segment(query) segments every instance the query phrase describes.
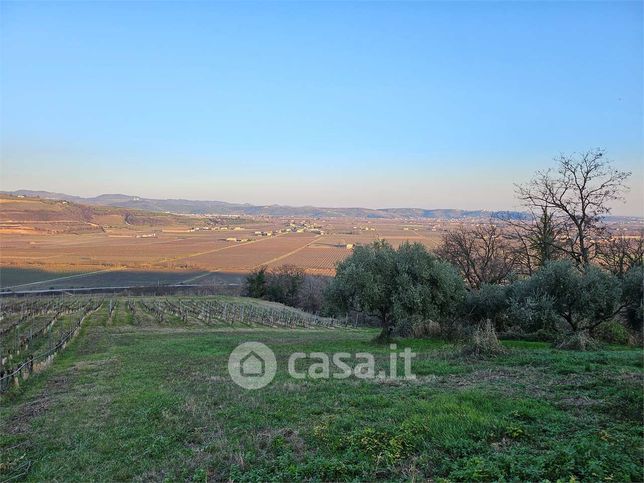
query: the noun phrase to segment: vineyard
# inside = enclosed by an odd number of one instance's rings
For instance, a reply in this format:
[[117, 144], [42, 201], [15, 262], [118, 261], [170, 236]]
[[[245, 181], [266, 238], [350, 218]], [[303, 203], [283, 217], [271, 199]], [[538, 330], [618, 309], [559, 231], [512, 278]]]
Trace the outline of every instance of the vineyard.
[[[378, 329], [346, 328], [348, 321], [322, 318], [274, 303], [228, 296], [116, 296], [104, 295], [1, 299], [0, 342], [5, 377], [0, 398], [0, 481], [364, 481], [408, 479], [458, 481], [641, 481], [642, 361], [640, 348], [617, 347], [591, 352], [560, 351], [540, 342], [503, 341], [508, 351], [496, 358], [470, 359], [449, 342], [433, 339], [398, 339], [398, 351], [408, 347], [418, 354], [411, 363], [416, 380], [386, 380], [357, 378], [299, 379], [288, 374], [288, 362], [294, 353], [310, 354], [297, 369], [304, 371], [318, 361], [313, 354], [372, 353], [376, 372], [390, 368], [390, 345], [373, 342]], [[230, 354], [241, 342], [264, 342], [275, 354], [278, 368], [274, 380], [259, 391], [249, 391], [232, 382], [228, 367]]]
[[87, 319], [107, 325], [129, 325], [143, 327], [175, 327], [254, 328], [260, 327], [283, 328], [333, 328], [346, 326], [347, 322], [306, 313], [277, 304], [233, 297], [118, 297], [98, 299], [90, 297], [67, 297], [2, 300], [0, 320], [0, 392], [4, 391], [47, 366], [77, 333]]

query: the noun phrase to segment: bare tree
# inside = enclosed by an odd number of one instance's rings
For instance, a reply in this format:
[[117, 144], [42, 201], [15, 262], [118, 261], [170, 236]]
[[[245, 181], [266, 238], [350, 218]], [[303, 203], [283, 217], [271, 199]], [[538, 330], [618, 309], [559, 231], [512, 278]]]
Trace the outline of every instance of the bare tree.
[[598, 245], [597, 250], [597, 257], [599, 264], [614, 274], [621, 278], [634, 266], [642, 264], [644, 260], [644, 233], [641, 233], [639, 237], [628, 237], [624, 235], [616, 236], [612, 236]]
[[442, 242], [436, 251], [437, 255], [456, 266], [470, 287], [477, 289], [484, 283], [493, 284], [505, 283], [510, 279], [517, 262], [517, 252], [508, 236], [496, 225], [488, 224], [469, 228], [462, 227], [451, 231], [443, 236]]
[[547, 208], [541, 208], [539, 212], [532, 210], [523, 218], [516, 218], [506, 214], [501, 214], [496, 217], [504, 223], [506, 231], [515, 246], [517, 271], [529, 276], [538, 268], [548, 261], [557, 259], [561, 257], [561, 237], [563, 229], [562, 225]]
[[330, 277], [306, 275], [298, 294], [298, 302], [297, 306], [303, 310], [313, 313], [319, 313], [322, 309], [324, 305], [324, 295], [331, 281]]
[[289, 264], [284, 264], [270, 270], [267, 277], [266, 297], [270, 300], [286, 304], [292, 306], [296, 306], [298, 299], [298, 295], [305, 278], [305, 274], [302, 268]]
[[597, 243], [605, 229], [601, 218], [610, 213], [610, 202], [617, 200], [621, 200], [626, 189], [625, 183], [631, 173], [617, 170], [612, 167], [612, 162], [606, 159], [602, 149], [594, 149], [578, 155], [561, 155], [556, 159], [558, 166], [556, 170], [539, 171], [531, 181], [526, 184], [516, 186], [516, 194], [526, 207], [532, 210], [547, 210], [552, 213], [555, 219], [561, 222], [564, 231], [561, 249], [580, 266], [587, 266], [596, 254]]

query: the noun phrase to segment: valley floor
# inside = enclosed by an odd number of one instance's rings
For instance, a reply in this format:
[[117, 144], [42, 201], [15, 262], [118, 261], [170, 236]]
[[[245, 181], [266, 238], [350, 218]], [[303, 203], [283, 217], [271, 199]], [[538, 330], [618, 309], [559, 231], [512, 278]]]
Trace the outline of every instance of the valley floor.
[[[182, 325], [180, 321], [141, 324], [118, 307], [110, 317], [106, 302], [86, 320], [78, 337], [55, 360], [51, 366], [0, 397], [0, 480], [263, 480], [302, 480], [447, 479], [451, 481], [494, 480], [642, 480], [642, 351], [623, 347], [588, 353], [562, 352], [540, 343], [506, 342], [508, 354], [489, 361], [462, 358], [457, 347], [430, 340], [398, 340], [398, 350], [409, 347], [418, 354], [411, 365], [417, 380], [293, 379], [285, 371], [291, 352], [373, 352], [378, 369], [388, 367], [389, 348], [372, 344], [373, 329], [302, 329]], [[227, 368], [228, 355], [241, 341], [262, 341], [277, 353], [278, 373], [271, 384], [254, 392], [232, 383]]]

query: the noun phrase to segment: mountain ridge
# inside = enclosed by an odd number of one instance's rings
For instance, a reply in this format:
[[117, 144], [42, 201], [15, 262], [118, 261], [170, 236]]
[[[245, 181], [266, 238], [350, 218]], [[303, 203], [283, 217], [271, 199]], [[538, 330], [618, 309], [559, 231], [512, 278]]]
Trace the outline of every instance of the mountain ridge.
[[101, 194], [94, 197], [83, 197], [50, 191], [20, 189], [12, 191], [0, 191], [0, 193], [17, 196], [36, 197], [46, 199], [61, 200], [90, 205], [97, 205], [181, 214], [202, 215], [214, 214], [221, 215], [282, 216], [312, 217], [317, 218], [327, 217], [376, 218], [430, 218], [454, 219], [486, 217], [492, 217], [501, 214], [515, 218], [524, 216], [521, 212], [511, 211], [465, 210], [460, 209], [382, 208], [340, 207], [340, 208], [308, 206], [294, 206], [273, 204], [269, 205], [254, 205], [246, 203], [234, 203], [212, 200], [158, 199], [114, 193]]

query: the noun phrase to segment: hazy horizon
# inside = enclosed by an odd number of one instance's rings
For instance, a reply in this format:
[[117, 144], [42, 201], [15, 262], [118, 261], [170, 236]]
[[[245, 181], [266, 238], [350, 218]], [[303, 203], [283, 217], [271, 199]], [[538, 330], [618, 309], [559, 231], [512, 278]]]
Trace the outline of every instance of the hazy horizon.
[[[208, 198], [172, 197], [149, 197], [134, 193], [106, 192], [102, 193], [82, 195], [75, 193], [64, 192], [52, 190], [40, 189], [19, 188], [10, 190], [0, 189], [0, 192], [18, 192], [22, 191], [45, 192], [83, 198], [95, 198], [102, 195], [113, 196], [122, 196], [137, 197], [145, 199], [208, 202], [220, 202], [232, 204], [246, 204], [256, 206], [276, 206], [297, 208], [312, 207], [317, 208], [370, 209], [377, 210], [400, 209], [441, 210], [484, 211], [496, 212], [509, 211], [526, 211], [520, 206], [509, 208], [488, 209], [482, 208], [464, 208], [457, 206], [400, 206], [396, 205], [388, 206], [338, 205], [324, 205], [308, 204], [300, 205], [280, 203], [259, 203], [235, 202], [222, 199]], [[632, 213], [615, 213], [614, 210], [608, 216], [614, 216], [635, 217], [644, 218], [644, 214]]]
[[266, 205], [385, 208], [398, 207], [517, 210], [513, 184], [527, 181], [536, 170], [552, 166], [555, 155], [602, 147], [618, 169], [633, 171], [625, 204], [615, 202], [612, 214], [644, 216], [643, 75], [643, 7], [641, 2], [561, 2], [233, 3], [56, 3], [0, 3], [0, 53], [3, 59], [0, 86], [0, 189], [44, 190], [88, 197], [104, 193], [123, 193], [147, 198], [209, 200]]

